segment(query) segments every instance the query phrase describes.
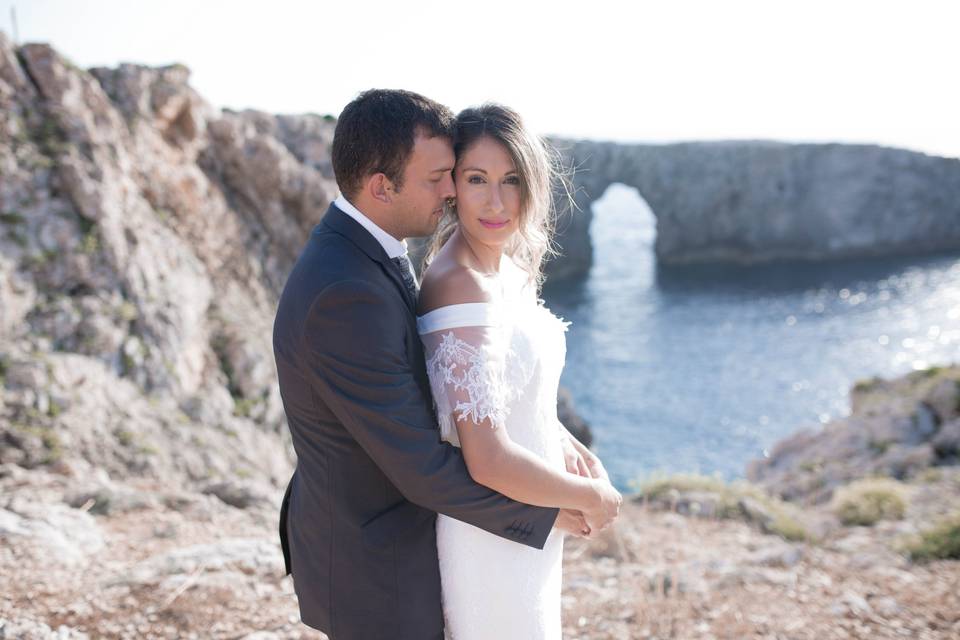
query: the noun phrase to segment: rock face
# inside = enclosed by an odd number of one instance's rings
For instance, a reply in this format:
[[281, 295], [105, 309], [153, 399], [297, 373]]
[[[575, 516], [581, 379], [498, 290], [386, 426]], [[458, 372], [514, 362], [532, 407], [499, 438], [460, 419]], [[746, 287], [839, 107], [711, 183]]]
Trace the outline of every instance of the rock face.
[[816, 260], [929, 252], [960, 249], [960, 159], [935, 157], [913, 152], [870, 145], [796, 144], [769, 142], [733, 142], [633, 145], [553, 139], [553, 144], [566, 156], [565, 164], [575, 167], [576, 200], [581, 212], [560, 226], [568, 230], [558, 238], [569, 263], [556, 265], [559, 273], [569, 274], [589, 267], [589, 241], [590, 205], [614, 182], [637, 188], [657, 218], [656, 257], [663, 264], [722, 262], [747, 264], [778, 260]]
[[0, 402], [0, 461], [30, 466], [56, 463], [79, 472], [89, 464], [115, 475], [133, 474], [211, 482], [239, 472], [276, 482], [289, 471], [291, 453], [277, 433], [285, 433], [270, 340], [276, 298], [306, 237], [337, 193], [328, 158], [334, 123], [319, 116], [275, 116], [256, 112], [218, 113], [188, 86], [189, 71], [180, 64], [157, 69], [125, 64], [116, 69], [77, 70], [46, 45], [31, 44], [15, 49], [0, 32], [0, 378], [4, 379]]
[[820, 505], [831, 498], [835, 489], [855, 479], [876, 475], [908, 480], [935, 466], [952, 466], [960, 463], [960, 366], [919, 371], [891, 381], [875, 379], [859, 383], [851, 392], [851, 416], [827, 424], [821, 431], [802, 430], [776, 443], [768, 458], [752, 461], [747, 468], [747, 477], [781, 498]]

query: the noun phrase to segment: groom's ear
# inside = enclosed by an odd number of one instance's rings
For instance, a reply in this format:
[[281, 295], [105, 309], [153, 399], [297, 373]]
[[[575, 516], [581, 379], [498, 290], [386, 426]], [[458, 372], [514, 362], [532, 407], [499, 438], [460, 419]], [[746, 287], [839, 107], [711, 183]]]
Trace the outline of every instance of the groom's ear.
[[376, 173], [369, 177], [366, 184], [366, 189], [371, 197], [380, 202], [387, 204], [391, 203], [395, 189], [392, 183], [384, 173]]

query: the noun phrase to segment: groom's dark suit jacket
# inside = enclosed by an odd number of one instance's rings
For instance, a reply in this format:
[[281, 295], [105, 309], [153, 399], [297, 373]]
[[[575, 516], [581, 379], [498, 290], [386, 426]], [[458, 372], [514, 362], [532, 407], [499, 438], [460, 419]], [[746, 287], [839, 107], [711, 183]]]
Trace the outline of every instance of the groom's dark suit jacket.
[[281, 507], [280, 534], [288, 573], [292, 573], [303, 623], [328, 633], [333, 640], [420, 640], [437, 637], [443, 629], [439, 572], [435, 532], [436, 511], [522, 544], [542, 549], [559, 510], [521, 504], [472, 481], [460, 449], [440, 440], [415, 319], [415, 303], [405, 289], [399, 272], [377, 240], [351, 217], [331, 205], [321, 223], [315, 227], [286, 284], [275, 321], [273, 340], [281, 394], [298, 462]]

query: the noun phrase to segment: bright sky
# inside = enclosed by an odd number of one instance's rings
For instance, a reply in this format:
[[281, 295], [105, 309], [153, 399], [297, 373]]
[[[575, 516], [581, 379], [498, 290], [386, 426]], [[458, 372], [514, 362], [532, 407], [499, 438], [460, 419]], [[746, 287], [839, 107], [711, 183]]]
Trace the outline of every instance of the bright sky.
[[371, 86], [409, 88], [445, 103], [455, 110], [491, 99], [515, 107], [538, 133], [629, 141], [736, 139], [871, 142], [960, 157], [960, 1], [761, 0], [673, 0], [621, 2], [602, 0], [409, 2], [369, 0], [331, 2], [184, 0], [0, 0], [0, 29], [12, 35], [11, 7], [15, 7], [20, 42], [47, 41], [80, 66], [114, 65], [122, 61], [157, 65], [180, 61], [192, 69], [192, 85], [216, 106], [288, 113], [338, 113], [356, 93]]

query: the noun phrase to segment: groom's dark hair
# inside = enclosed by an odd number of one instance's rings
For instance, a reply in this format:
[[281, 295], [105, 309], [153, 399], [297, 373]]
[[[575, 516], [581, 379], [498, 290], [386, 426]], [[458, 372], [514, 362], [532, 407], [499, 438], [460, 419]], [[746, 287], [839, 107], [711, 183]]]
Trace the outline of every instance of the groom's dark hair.
[[399, 191], [402, 186], [404, 169], [413, 150], [416, 133], [421, 132], [428, 137], [440, 136], [453, 139], [455, 120], [454, 115], [447, 107], [414, 92], [399, 90], [371, 89], [362, 93], [345, 107], [337, 121], [332, 148], [332, 165], [339, 189], [348, 198], [355, 195], [361, 188], [365, 179], [375, 173], [384, 173]]

